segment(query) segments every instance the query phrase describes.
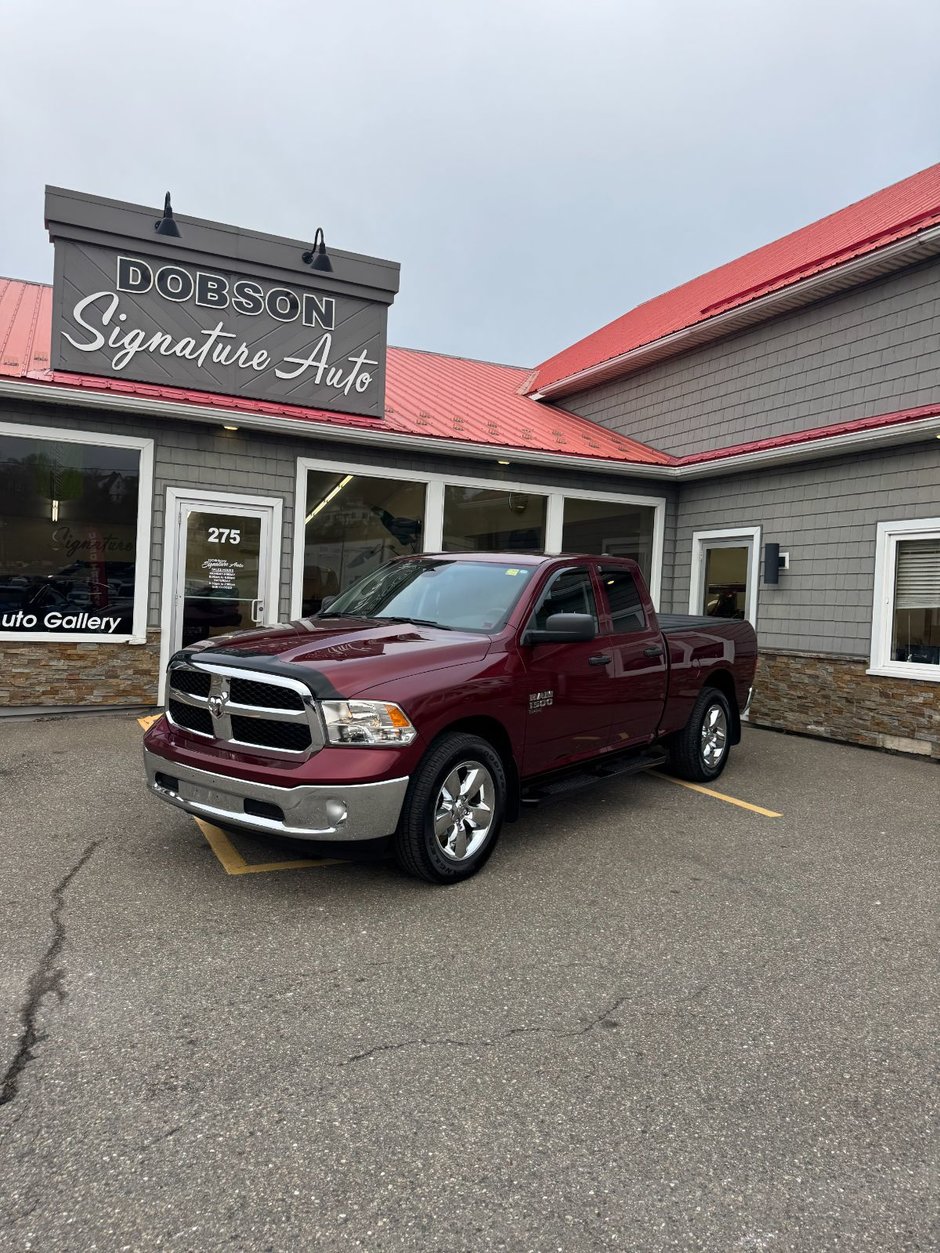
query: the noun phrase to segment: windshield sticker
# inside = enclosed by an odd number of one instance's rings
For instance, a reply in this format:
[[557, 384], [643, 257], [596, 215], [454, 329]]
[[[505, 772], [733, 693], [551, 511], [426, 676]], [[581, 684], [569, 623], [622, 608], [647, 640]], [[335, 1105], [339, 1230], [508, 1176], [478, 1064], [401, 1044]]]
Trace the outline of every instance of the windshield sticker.
[[504, 572], [508, 576], [516, 576], [521, 573], [520, 569], [516, 568], [509, 568]]

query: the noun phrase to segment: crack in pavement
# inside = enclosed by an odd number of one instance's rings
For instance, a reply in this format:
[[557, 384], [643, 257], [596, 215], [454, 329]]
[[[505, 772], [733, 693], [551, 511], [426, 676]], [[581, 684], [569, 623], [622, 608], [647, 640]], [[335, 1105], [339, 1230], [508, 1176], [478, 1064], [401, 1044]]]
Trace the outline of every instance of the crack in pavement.
[[22, 1028], [16, 1051], [0, 1082], [0, 1106], [13, 1101], [17, 1094], [21, 1075], [33, 1059], [35, 1048], [46, 1036], [37, 1029], [37, 1020], [44, 998], [53, 993], [61, 1004], [67, 997], [64, 966], [57, 964], [65, 944], [66, 932], [63, 916], [67, 889], [104, 840], [97, 840], [88, 845], [81, 856], [60, 880], [51, 893], [52, 905], [50, 916], [53, 932], [52, 938], [38, 965], [29, 978], [26, 997], [20, 1008], [19, 1015]]
[[514, 1027], [491, 1038], [459, 1039], [446, 1038], [416, 1039], [379, 1045], [349, 1057], [338, 1064], [345, 1066], [364, 1060], [382, 1052], [392, 1052], [414, 1047], [474, 1047], [487, 1048], [494, 1047], [512, 1037], [525, 1034], [548, 1034], [558, 1039], [577, 1037], [588, 1033], [598, 1026], [610, 1022], [610, 1026], [619, 1025], [610, 1021], [611, 1015], [617, 1012], [628, 1000], [628, 996], [623, 996], [583, 1026], [567, 1030], [560, 1030], [549, 1027]]

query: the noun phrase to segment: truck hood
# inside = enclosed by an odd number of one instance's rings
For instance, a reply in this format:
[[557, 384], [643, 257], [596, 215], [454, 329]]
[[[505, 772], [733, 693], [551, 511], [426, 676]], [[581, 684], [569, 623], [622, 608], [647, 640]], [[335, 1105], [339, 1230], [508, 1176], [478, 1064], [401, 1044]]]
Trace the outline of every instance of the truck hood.
[[302, 619], [279, 625], [214, 637], [185, 648], [176, 657], [233, 665], [269, 673], [290, 673], [290, 669], [303, 668], [305, 681], [317, 697], [348, 698], [388, 680], [483, 659], [492, 644], [489, 636], [406, 623], [390, 623], [379, 619]]

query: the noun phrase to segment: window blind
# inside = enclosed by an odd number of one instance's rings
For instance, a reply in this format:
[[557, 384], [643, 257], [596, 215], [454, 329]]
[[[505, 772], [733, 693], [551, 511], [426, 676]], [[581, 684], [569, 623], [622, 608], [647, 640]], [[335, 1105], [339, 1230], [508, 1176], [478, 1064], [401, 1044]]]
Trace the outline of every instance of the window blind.
[[897, 547], [895, 598], [895, 609], [940, 609], [940, 536], [931, 539], [899, 541]]

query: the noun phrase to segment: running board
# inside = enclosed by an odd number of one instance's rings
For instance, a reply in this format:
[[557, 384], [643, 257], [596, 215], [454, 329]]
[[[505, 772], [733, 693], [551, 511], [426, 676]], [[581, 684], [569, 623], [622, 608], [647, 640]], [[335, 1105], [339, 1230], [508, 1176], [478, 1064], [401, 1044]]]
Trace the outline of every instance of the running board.
[[604, 758], [590, 768], [584, 767], [540, 784], [536, 783], [523, 789], [522, 804], [531, 806], [563, 797], [592, 786], [598, 782], [613, 777], [631, 775], [662, 766], [667, 760], [666, 750], [655, 748], [632, 756], [613, 758]]

